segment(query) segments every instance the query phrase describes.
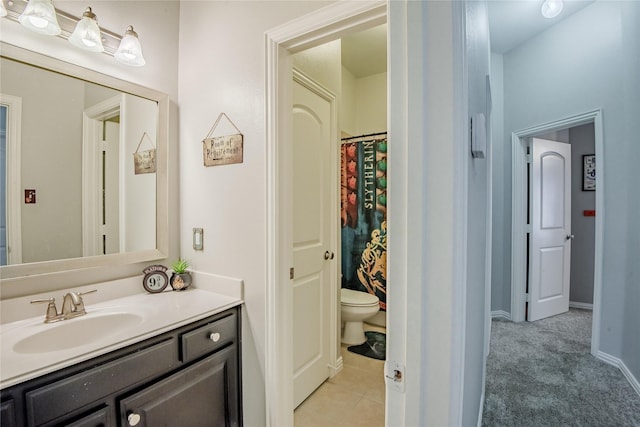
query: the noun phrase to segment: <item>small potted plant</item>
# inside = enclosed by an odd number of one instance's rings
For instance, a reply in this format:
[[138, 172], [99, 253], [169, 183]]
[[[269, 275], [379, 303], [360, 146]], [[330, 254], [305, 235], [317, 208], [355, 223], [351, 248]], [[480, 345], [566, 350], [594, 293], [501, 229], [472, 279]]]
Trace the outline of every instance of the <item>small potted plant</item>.
[[169, 282], [173, 289], [174, 290], [185, 290], [191, 285], [192, 279], [190, 272], [186, 270], [190, 267], [189, 261], [179, 258], [171, 264], [172, 274]]

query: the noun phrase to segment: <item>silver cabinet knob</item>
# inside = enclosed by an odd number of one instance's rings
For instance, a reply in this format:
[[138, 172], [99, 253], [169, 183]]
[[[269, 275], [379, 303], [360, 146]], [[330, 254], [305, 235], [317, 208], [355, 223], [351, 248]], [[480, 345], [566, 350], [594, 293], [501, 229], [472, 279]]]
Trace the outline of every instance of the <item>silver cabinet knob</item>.
[[130, 426], [135, 426], [140, 422], [141, 418], [141, 417], [139, 414], [135, 413], [130, 413], [127, 418], [128, 422]]
[[220, 333], [214, 332], [209, 335], [209, 339], [214, 342], [218, 342], [219, 341], [221, 337]]
[[325, 251], [324, 255], [324, 259], [327, 260], [334, 259], [334, 253], [329, 251]]
[[574, 235], [572, 233], [571, 235], [567, 235], [566, 238], [567, 241], [570, 240], [574, 239]]

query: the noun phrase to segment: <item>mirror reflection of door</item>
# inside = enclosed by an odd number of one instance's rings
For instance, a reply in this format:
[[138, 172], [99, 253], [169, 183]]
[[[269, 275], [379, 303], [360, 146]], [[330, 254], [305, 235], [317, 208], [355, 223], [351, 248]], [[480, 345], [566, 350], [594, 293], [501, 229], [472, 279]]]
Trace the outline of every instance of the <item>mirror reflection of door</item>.
[[103, 121], [103, 140], [100, 154], [102, 158], [101, 167], [102, 170], [100, 184], [101, 200], [101, 210], [100, 214], [102, 221], [101, 229], [99, 231], [100, 238], [102, 242], [102, 254], [120, 253], [119, 232], [119, 161], [120, 152], [119, 148], [120, 144], [119, 139], [120, 128], [119, 121], [120, 115]]
[[22, 111], [22, 98], [0, 93], [0, 224], [0, 265], [8, 265], [22, 262], [21, 201], [20, 156], [20, 147], [21, 143], [20, 134]]

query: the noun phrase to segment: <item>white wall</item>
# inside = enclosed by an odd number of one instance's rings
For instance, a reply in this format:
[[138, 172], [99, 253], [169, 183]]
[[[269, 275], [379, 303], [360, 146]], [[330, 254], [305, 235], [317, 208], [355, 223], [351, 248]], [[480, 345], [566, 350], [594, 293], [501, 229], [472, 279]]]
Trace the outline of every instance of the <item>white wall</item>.
[[[635, 277], [639, 277], [640, 246], [638, 242], [640, 228], [633, 212], [637, 212], [638, 188], [634, 179], [639, 153], [637, 141], [640, 125], [637, 119], [640, 109], [640, 100], [637, 77], [640, 73], [638, 61], [638, 21], [640, 2], [597, 1], [521, 46], [504, 55], [505, 129], [504, 140], [505, 184], [511, 182], [510, 163], [511, 159], [510, 132], [545, 123], [599, 108], [603, 108], [604, 158], [598, 162], [600, 179], [605, 193], [603, 217], [604, 226], [600, 350], [615, 357], [621, 357], [636, 377], [640, 377], [640, 347], [637, 343], [637, 331], [640, 324], [640, 313], [630, 301], [637, 302], [640, 297]], [[511, 205], [511, 189], [509, 184], [504, 187], [503, 199], [506, 207]], [[510, 238], [510, 230], [502, 229], [506, 237]], [[502, 275], [511, 275], [508, 265]], [[510, 211], [505, 218], [505, 223], [510, 223]]]
[[387, 132], [387, 73], [385, 72], [365, 77], [355, 79], [356, 113], [356, 124], [357, 130], [355, 135], [383, 132]]
[[339, 127], [344, 134], [341, 136], [356, 136], [360, 134], [357, 128], [357, 121], [356, 116], [357, 108], [356, 79], [350, 71], [344, 67], [342, 67], [342, 98], [339, 110]]
[[[180, 8], [180, 158], [180, 214], [181, 254], [192, 261], [195, 270], [244, 279], [244, 296], [242, 341], [243, 351], [243, 401], [245, 426], [263, 426], [266, 420], [264, 374], [266, 327], [266, 196], [265, 97], [265, 31], [328, 4], [324, 2], [275, 2], [269, 1], [223, 2], [210, 1], [206, 2], [182, 2]], [[244, 163], [207, 168], [203, 166], [201, 141], [207, 134], [220, 112], [225, 112], [244, 134]], [[192, 227], [202, 227], [204, 231], [204, 251], [192, 251]]]
[[[482, 403], [481, 398], [484, 392], [485, 360], [485, 341], [487, 340], [490, 305], [485, 303], [485, 293], [490, 284], [487, 280], [487, 269], [492, 264], [487, 251], [487, 239], [491, 238], [491, 230], [487, 228], [488, 221], [490, 192], [488, 178], [489, 178], [492, 146], [489, 141], [484, 159], [473, 159], [470, 154], [470, 144], [469, 132], [465, 133], [468, 184], [466, 198], [467, 222], [466, 250], [467, 254], [466, 289], [466, 307], [464, 311], [466, 316], [464, 352], [464, 388], [462, 414], [462, 425], [477, 425]], [[468, 118], [479, 112], [488, 117], [486, 78], [490, 71], [490, 60], [487, 5], [482, 2], [469, 2], [466, 6], [466, 19], [468, 114]]]

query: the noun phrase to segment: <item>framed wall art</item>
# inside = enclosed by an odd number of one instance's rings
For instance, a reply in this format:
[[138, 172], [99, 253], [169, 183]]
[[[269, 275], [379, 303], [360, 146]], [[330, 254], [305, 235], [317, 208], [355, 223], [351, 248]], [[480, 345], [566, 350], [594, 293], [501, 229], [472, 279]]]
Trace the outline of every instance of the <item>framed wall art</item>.
[[583, 180], [582, 191], [596, 191], [596, 158], [594, 154], [589, 155], [583, 155]]

